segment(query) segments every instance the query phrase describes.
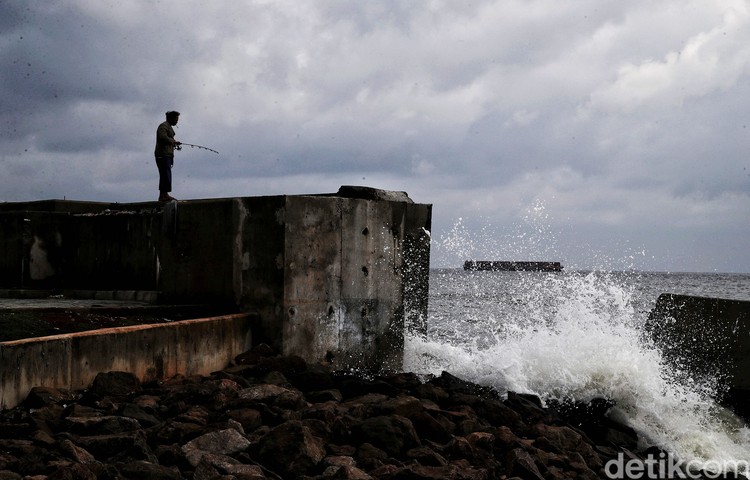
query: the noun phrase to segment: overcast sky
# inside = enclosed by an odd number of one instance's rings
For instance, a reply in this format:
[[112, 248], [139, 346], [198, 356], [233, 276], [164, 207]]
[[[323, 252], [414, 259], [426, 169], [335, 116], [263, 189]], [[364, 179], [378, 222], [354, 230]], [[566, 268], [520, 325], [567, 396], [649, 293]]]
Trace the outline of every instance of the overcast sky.
[[121, 202], [156, 200], [158, 178], [153, 156], [155, 131], [168, 109], [181, 111], [176, 139], [219, 150], [183, 149], [175, 158], [173, 195], [179, 199], [335, 192], [343, 184], [406, 191], [415, 202], [433, 204], [433, 267], [460, 267], [465, 259], [557, 260], [569, 268], [634, 268], [639, 270], [750, 272], [750, 6], [745, 0], [625, 0], [377, 1], [104, 1], [2, 0], [0, 6], [0, 202], [59, 198]]

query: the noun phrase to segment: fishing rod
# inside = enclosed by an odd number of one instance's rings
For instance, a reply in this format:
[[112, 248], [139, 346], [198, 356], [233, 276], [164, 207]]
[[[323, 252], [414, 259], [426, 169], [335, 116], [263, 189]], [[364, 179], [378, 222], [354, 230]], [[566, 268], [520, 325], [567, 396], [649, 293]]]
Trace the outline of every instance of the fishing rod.
[[181, 146], [189, 146], [192, 148], [197, 148], [207, 150], [217, 154], [219, 154], [219, 152], [210, 148], [203, 146], [197, 145], [181, 142], [181, 145], [177, 146], [176, 148], [177, 150], [181, 150]]

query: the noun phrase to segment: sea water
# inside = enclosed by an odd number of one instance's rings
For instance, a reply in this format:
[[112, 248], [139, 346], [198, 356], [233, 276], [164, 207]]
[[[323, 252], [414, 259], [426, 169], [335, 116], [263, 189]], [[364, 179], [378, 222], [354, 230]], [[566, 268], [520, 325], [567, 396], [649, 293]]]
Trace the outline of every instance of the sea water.
[[681, 461], [708, 467], [737, 465], [750, 460], [750, 429], [736, 416], [720, 407], [714, 399], [720, 388], [709, 380], [696, 381], [671, 367], [645, 334], [643, 326], [660, 293], [672, 293], [731, 299], [750, 300], [750, 275], [705, 273], [581, 272], [550, 273], [532, 272], [468, 272], [461, 269], [436, 269], [431, 271], [427, 334], [409, 336], [406, 343], [405, 369], [424, 374], [439, 374], [444, 370], [467, 380], [494, 387], [503, 392], [512, 391], [535, 394], [545, 401], [552, 399], [586, 401], [604, 396], [617, 402], [610, 415], [638, 431], [644, 446], [657, 445]]

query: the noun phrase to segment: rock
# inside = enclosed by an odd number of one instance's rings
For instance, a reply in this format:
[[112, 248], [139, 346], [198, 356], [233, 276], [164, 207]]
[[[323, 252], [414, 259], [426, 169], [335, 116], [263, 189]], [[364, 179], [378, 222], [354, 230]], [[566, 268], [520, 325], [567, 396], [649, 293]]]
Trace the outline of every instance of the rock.
[[354, 466], [345, 465], [343, 466], [330, 466], [323, 472], [322, 478], [334, 480], [371, 480], [374, 478], [362, 470]]
[[231, 475], [238, 479], [244, 480], [263, 479], [267, 478], [263, 472], [262, 468], [256, 465], [236, 464], [238, 465], [232, 465], [227, 467], [226, 472], [227, 475]]
[[144, 427], [149, 427], [158, 425], [161, 421], [153, 415], [146, 412], [146, 410], [138, 405], [133, 403], [127, 403], [122, 405], [118, 414], [124, 417], [133, 419], [139, 422], [140, 425]]
[[470, 466], [450, 464], [443, 466], [433, 466], [411, 465], [400, 468], [387, 477], [390, 479], [412, 479], [416, 480], [420, 479], [429, 480], [452, 480], [456, 479], [471, 480], [485, 480], [489, 478], [487, 472], [481, 469], [477, 469]]
[[472, 465], [487, 468], [495, 468], [496, 461], [490, 446], [486, 449], [473, 445], [471, 441], [465, 437], [455, 437], [445, 448], [444, 452], [445, 456], [451, 460], [462, 460], [467, 462]]
[[359, 465], [368, 470], [373, 470], [383, 465], [388, 460], [388, 454], [382, 450], [369, 443], [365, 442], [360, 445], [356, 454], [356, 459]]
[[399, 395], [394, 398], [389, 398], [376, 406], [375, 413], [382, 415], [394, 414], [409, 418], [422, 412], [424, 408], [420, 400], [412, 396]]
[[100, 374], [88, 391], [76, 392], [36, 387], [21, 406], [0, 413], [0, 478], [35, 480], [90, 478], [121, 480], [125, 478], [239, 480], [292, 478], [327, 479], [478, 479], [511, 478], [515, 480], [606, 478], [603, 464], [625, 452], [628, 459], [642, 459], [655, 451], [638, 451], [637, 433], [607, 417], [612, 402], [600, 401], [546, 408], [537, 396], [509, 392], [503, 402], [495, 390], [467, 382], [446, 372], [423, 383], [416, 374], [402, 373], [370, 379], [330, 372], [324, 365], [308, 364], [298, 357], [277, 356], [265, 346], [237, 358], [238, 365], [207, 376], [176, 376], [161, 382], [140, 383], [131, 375], [120, 371]]
[[268, 434], [261, 439], [259, 455], [267, 460], [272, 469], [286, 478], [299, 477], [308, 473], [308, 471], [319, 464], [325, 456], [325, 449], [322, 441], [313, 435], [309, 428], [298, 421], [288, 421], [271, 430]]
[[308, 392], [306, 395], [307, 400], [313, 403], [322, 403], [330, 401], [341, 402], [344, 397], [338, 389], [330, 389], [326, 390]]
[[406, 452], [406, 456], [407, 458], [416, 460], [420, 465], [431, 466], [444, 466], [448, 464], [448, 462], [442, 455], [427, 447], [417, 447]]
[[49, 404], [60, 404], [69, 403], [75, 400], [75, 397], [68, 390], [49, 387], [33, 387], [22, 404], [28, 408], [32, 408], [37, 409]]
[[262, 358], [274, 356], [276, 352], [271, 347], [266, 344], [258, 344], [248, 351], [236, 356], [234, 360], [236, 365], [253, 365], [258, 363]]
[[433, 379], [428, 382], [434, 385], [440, 387], [450, 394], [455, 394], [460, 393], [477, 396], [485, 396], [497, 398], [499, 395], [493, 388], [478, 385], [461, 379], [447, 372], [443, 371], [440, 376]]
[[145, 460], [156, 462], [157, 460], [148, 446], [145, 434], [141, 431], [133, 433], [106, 435], [101, 435], [81, 437], [77, 440], [76, 445], [91, 453], [98, 461]]
[[122, 475], [126, 478], [135, 479], [164, 480], [180, 480], [183, 478], [178, 469], [174, 467], [169, 467], [153, 463], [142, 461], [136, 461], [123, 464], [118, 464], [117, 468]]
[[550, 418], [550, 412], [544, 409], [538, 396], [521, 394], [513, 392], [509, 392], [505, 404], [519, 414], [525, 423], [529, 424], [533, 424], [544, 421]]
[[208, 463], [201, 460], [194, 470], [192, 477], [193, 480], [224, 480], [222, 475], [220, 474], [218, 470]]
[[511, 474], [525, 480], [545, 480], [533, 459], [525, 450], [519, 448], [511, 450], [507, 455], [506, 458]]
[[156, 396], [152, 395], [142, 395], [133, 399], [133, 405], [134, 405], [140, 408], [145, 412], [153, 415], [157, 413], [160, 409], [160, 398]]
[[199, 405], [210, 404], [219, 389], [217, 385], [209, 382], [202, 382], [198, 383], [192, 382], [187, 382], [171, 385], [165, 385], [167, 393], [161, 397], [163, 405], [172, 410], [180, 409], [182, 405]]
[[276, 405], [282, 408], [293, 409], [301, 408], [306, 403], [301, 392], [282, 387], [277, 385], [269, 384], [260, 384], [241, 390], [238, 395], [241, 400], [248, 400]]
[[380, 394], [388, 396], [395, 396], [398, 392], [393, 386], [381, 380], [368, 380], [350, 375], [334, 376], [337, 382], [339, 390], [345, 399], [363, 396], [369, 394]]
[[241, 434], [232, 428], [220, 431], [205, 434], [189, 442], [182, 447], [183, 453], [191, 465], [197, 466], [203, 456], [207, 453], [232, 455], [245, 450], [250, 446], [250, 442]]
[[330, 370], [320, 365], [314, 364], [308, 364], [305, 371], [286, 376], [290, 382], [298, 389], [306, 394], [313, 391], [321, 391], [334, 389], [336, 384], [334, 377]]
[[537, 424], [532, 428], [532, 432], [539, 437], [544, 437], [556, 450], [560, 452], [580, 455], [585, 464], [591, 468], [597, 470], [603, 466], [600, 458], [591, 445], [577, 432], [566, 426], [553, 426], [541, 424]]
[[494, 451], [499, 452], [506, 452], [515, 448], [522, 448], [526, 446], [524, 441], [519, 438], [508, 426], [502, 426], [494, 430], [493, 434], [495, 439]]
[[451, 440], [456, 429], [455, 424], [442, 416], [438, 419], [428, 412], [422, 411], [409, 417], [419, 437], [435, 441], [441, 443], [446, 443]]
[[138, 391], [140, 388], [140, 383], [134, 374], [127, 372], [112, 371], [114, 372], [99, 373], [95, 378], [91, 388], [90, 392], [100, 397], [111, 396], [119, 397], [120, 396], [126, 396]]
[[45, 432], [50, 433], [59, 429], [65, 414], [66, 409], [59, 405], [55, 404], [48, 404], [29, 414], [29, 424]]
[[2, 422], [0, 425], [0, 438], [10, 439], [17, 438], [22, 438], [27, 437], [31, 434], [33, 430], [32, 426], [25, 422], [21, 423], [16, 423]]
[[240, 424], [246, 433], [252, 432], [263, 424], [261, 414], [258, 410], [250, 408], [241, 408], [228, 411], [227, 416]]
[[361, 423], [357, 428], [356, 438], [363, 442], [365, 441], [369, 442], [393, 456], [398, 456], [410, 449], [421, 445], [421, 442], [411, 422], [407, 418], [397, 415], [389, 415], [387, 416], [377, 416], [368, 418]]
[[430, 400], [440, 405], [448, 403], [449, 395], [444, 389], [436, 385], [430, 383], [426, 383], [417, 387], [412, 390], [413, 394], [422, 399]]
[[97, 475], [84, 465], [78, 464], [73, 464], [71, 465], [58, 467], [55, 471], [48, 476], [46, 480], [97, 480]]
[[521, 415], [501, 401], [496, 399], [488, 399], [482, 398], [473, 406], [476, 411], [480, 411], [489, 424], [493, 426], [507, 426], [519, 430], [523, 428], [523, 421]]
[[349, 414], [357, 418], [365, 418], [373, 415], [377, 408], [388, 399], [388, 396], [377, 393], [368, 393], [363, 395], [352, 398], [342, 403], [341, 406], [347, 410]]
[[55, 438], [45, 431], [38, 430], [33, 433], [29, 435], [29, 438], [37, 444], [43, 444], [49, 446], [53, 446], [56, 442]]
[[200, 434], [203, 429], [200, 425], [193, 423], [180, 422], [175, 420], [171, 420], [154, 427], [149, 433], [152, 441], [156, 443], [169, 445], [174, 443], [183, 444]]
[[332, 455], [324, 458], [323, 464], [327, 466], [334, 466], [338, 467], [343, 466], [355, 466], [356, 464], [355, 460], [351, 456], [339, 455]]
[[131, 418], [120, 416], [99, 416], [95, 417], [68, 417], [63, 420], [63, 428], [73, 433], [80, 435], [99, 435], [116, 434], [135, 431], [140, 429], [140, 423], [136, 420]]
[[307, 362], [299, 356], [273, 356], [269, 357], [261, 357], [252, 368], [244, 371], [245, 376], [250, 375], [261, 378], [273, 371], [278, 371], [288, 378], [293, 378], [307, 370]]
[[94, 456], [90, 453], [84, 449], [75, 445], [72, 441], [66, 439], [59, 443], [60, 450], [66, 454], [69, 458], [77, 463], [86, 464], [94, 463], [96, 460]]
[[411, 392], [411, 390], [417, 388], [424, 383], [420, 380], [419, 376], [411, 372], [404, 372], [402, 373], [395, 373], [379, 378], [382, 380], [390, 384], [400, 391]]

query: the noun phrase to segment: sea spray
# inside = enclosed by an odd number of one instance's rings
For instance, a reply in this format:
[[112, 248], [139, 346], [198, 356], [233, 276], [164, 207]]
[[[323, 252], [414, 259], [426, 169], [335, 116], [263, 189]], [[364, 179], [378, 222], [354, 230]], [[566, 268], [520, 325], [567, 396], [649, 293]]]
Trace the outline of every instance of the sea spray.
[[623, 276], [604, 272], [548, 274], [469, 272], [447, 270], [432, 272], [430, 314], [427, 337], [409, 337], [406, 344], [405, 369], [417, 372], [437, 374], [445, 370], [465, 379], [506, 391], [533, 393], [544, 399], [588, 401], [603, 396], [617, 402], [609, 414], [639, 431], [644, 446], [657, 444], [682, 461], [694, 464], [726, 465], [750, 458], [750, 433], [745, 425], [713, 400], [717, 385], [694, 381], [680, 372], [673, 371], [643, 331], [643, 305], [636, 297], [635, 283], [623, 281]]

